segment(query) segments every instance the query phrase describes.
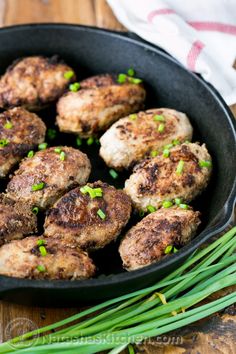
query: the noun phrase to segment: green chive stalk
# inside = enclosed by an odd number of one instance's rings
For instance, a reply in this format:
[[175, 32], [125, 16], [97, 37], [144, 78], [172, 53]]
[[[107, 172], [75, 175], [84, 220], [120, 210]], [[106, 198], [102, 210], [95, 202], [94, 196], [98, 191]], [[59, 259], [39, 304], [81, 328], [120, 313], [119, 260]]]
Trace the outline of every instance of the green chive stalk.
[[[203, 250], [196, 251], [182, 266], [154, 285], [114, 299], [110, 300], [56, 323], [25, 334], [0, 345], [0, 353], [17, 353], [48, 354], [53, 353], [90, 354], [111, 349], [110, 354], [115, 354], [128, 347], [129, 353], [133, 354], [131, 343], [135, 343], [150, 337], [160, 335], [181, 327], [208, 316], [236, 302], [236, 292], [228, 295], [204, 305], [191, 309], [197, 304], [210, 295], [226, 287], [236, 285], [236, 256], [235, 252], [236, 244], [236, 226]], [[67, 328], [59, 329], [67, 324]], [[49, 332], [56, 329], [55, 333]], [[88, 319], [83, 318], [89, 315]]]

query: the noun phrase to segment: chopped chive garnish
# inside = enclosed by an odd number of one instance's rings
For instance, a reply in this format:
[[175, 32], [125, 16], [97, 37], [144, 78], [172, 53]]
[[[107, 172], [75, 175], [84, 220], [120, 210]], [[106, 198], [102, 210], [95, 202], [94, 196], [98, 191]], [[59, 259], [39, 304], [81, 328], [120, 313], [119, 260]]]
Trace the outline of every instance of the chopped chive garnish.
[[174, 201], [176, 205], [180, 205], [182, 202], [183, 201], [179, 198], [175, 198]]
[[139, 216], [142, 217], [146, 214], [145, 213], [144, 210], [140, 210], [139, 212]]
[[158, 121], [165, 122], [165, 119], [163, 115], [161, 115], [155, 114], [157, 115], [154, 115], [153, 119], [154, 121]]
[[168, 144], [164, 146], [163, 149], [164, 150], [165, 149], [169, 149], [173, 148], [173, 144]]
[[133, 77], [135, 74], [135, 72], [133, 68], [129, 68], [127, 72], [128, 76]]
[[118, 74], [117, 81], [118, 83], [122, 83], [121, 84], [126, 82], [127, 76], [127, 75], [123, 73], [119, 73], [121, 74]]
[[38, 271], [41, 272], [45, 272], [46, 270], [45, 266], [43, 265], [38, 265], [37, 268]]
[[69, 85], [69, 90], [73, 92], [77, 92], [80, 88], [80, 83], [79, 82], [75, 82], [75, 83]]
[[199, 162], [199, 166], [203, 168], [204, 167], [208, 168], [212, 167], [212, 162], [211, 161], [201, 160]]
[[70, 79], [74, 76], [74, 73], [71, 69], [70, 71], [66, 71], [64, 74], [64, 78], [69, 80]]
[[171, 253], [173, 246], [171, 245], [169, 245], [165, 248], [164, 253], [167, 254]]
[[60, 160], [63, 161], [64, 161], [66, 157], [66, 153], [63, 151], [61, 151], [60, 156]]
[[153, 150], [152, 152], [151, 150], [151, 157], [156, 157], [158, 155], [158, 151], [157, 150]]
[[41, 246], [45, 245], [45, 240], [41, 239], [40, 238], [37, 242], [37, 246]]
[[90, 137], [88, 138], [86, 143], [88, 144], [86, 145], [92, 145], [94, 142], [94, 138], [92, 137]]
[[180, 144], [180, 141], [178, 139], [174, 139], [172, 142], [173, 145], [175, 146]]
[[10, 121], [8, 121], [4, 124], [4, 128], [6, 129], [10, 129], [14, 126], [13, 125]]
[[111, 169], [110, 168], [109, 173], [113, 179], [117, 179], [118, 177], [118, 173], [113, 169]]
[[148, 212], [151, 213], [155, 212], [156, 210], [156, 208], [154, 206], [150, 205], [148, 205], [147, 208]]
[[158, 132], [162, 133], [164, 130], [165, 129], [165, 125], [162, 123], [161, 123], [158, 128]]
[[183, 203], [179, 204], [179, 207], [186, 210], [190, 207], [186, 204], [181, 204]]
[[97, 214], [103, 221], [106, 217], [106, 214], [100, 209], [98, 209]]
[[60, 154], [62, 152], [61, 148], [58, 147], [54, 149], [54, 152], [58, 154]]
[[80, 189], [81, 193], [85, 194], [88, 193], [92, 199], [98, 197], [102, 197], [103, 193], [102, 189], [100, 188], [92, 188], [86, 185], [86, 186], [81, 187]]
[[0, 142], [0, 148], [7, 146], [9, 142], [7, 139], [1, 139]]
[[177, 174], [182, 174], [184, 167], [184, 161], [182, 160], [180, 160], [177, 166], [176, 171]]
[[33, 207], [32, 210], [33, 214], [37, 215], [39, 211], [39, 208], [37, 207]]
[[168, 201], [164, 201], [162, 204], [162, 205], [164, 208], [168, 208], [174, 205], [173, 204], [172, 202], [167, 200]]
[[170, 153], [169, 149], [164, 149], [163, 152], [163, 156], [167, 158], [168, 156], [169, 158]]
[[45, 247], [43, 246], [39, 246], [39, 250], [42, 256], [46, 256], [47, 255], [47, 251]]
[[34, 155], [34, 151], [32, 150], [30, 150], [27, 155], [28, 158], [32, 158]]
[[78, 136], [76, 139], [76, 144], [77, 146], [81, 146], [82, 144], [82, 139]]
[[129, 77], [128, 79], [130, 83], [134, 84], [138, 84], [142, 83], [143, 80], [138, 78]]
[[51, 140], [55, 139], [57, 134], [57, 131], [55, 129], [49, 128], [48, 127], [47, 133], [47, 137]]
[[37, 184], [32, 185], [31, 190], [34, 191], [42, 190], [44, 188], [45, 184], [46, 183], [42, 182]]
[[183, 142], [186, 144], [189, 144], [190, 142], [191, 141], [187, 140]]
[[137, 114], [130, 114], [129, 117], [130, 120], [136, 120], [137, 118]]
[[47, 148], [48, 144], [46, 143], [42, 143], [38, 145], [38, 149], [41, 150], [45, 150]]
[[178, 250], [175, 246], [173, 249], [173, 253], [177, 253], [178, 251]]

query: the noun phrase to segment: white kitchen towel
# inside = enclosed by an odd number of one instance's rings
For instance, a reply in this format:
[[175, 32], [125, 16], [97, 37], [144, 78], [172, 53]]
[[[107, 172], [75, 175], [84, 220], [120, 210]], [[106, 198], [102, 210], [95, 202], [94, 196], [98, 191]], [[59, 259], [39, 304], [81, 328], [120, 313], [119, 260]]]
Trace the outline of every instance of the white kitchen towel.
[[142, 38], [161, 47], [179, 61], [187, 68], [192, 71], [199, 73], [219, 91], [228, 104], [232, 104], [236, 103], [236, 70], [232, 68], [236, 55], [236, 0], [107, 0], [118, 19], [127, 29], [135, 33]]

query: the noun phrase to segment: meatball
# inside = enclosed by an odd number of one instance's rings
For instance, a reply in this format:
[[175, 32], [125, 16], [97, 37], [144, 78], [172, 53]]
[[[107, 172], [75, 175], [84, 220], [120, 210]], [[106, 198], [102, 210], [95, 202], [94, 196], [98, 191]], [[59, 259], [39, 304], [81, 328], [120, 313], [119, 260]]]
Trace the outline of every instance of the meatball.
[[100, 131], [104, 131], [108, 127], [114, 122], [120, 118], [130, 113], [136, 112], [142, 108], [146, 94], [142, 84], [135, 84], [127, 82], [121, 84], [117, 83], [116, 77], [108, 74], [91, 77], [81, 82], [81, 89], [76, 92], [69, 92], [61, 97], [57, 105], [57, 121], [60, 131], [75, 133], [85, 138], [95, 134]]
[[17, 106], [23, 106], [30, 110], [37, 110], [43, 108], [60, 97], [64, 92], [70, 82], [76, 79], [73, 70], [67, 65], [59, 61], [57, 56], [49, 58], [38, 56], [31, 56], [33, 57], [28, 57], [15, 61], [7, 70], [0, 80], [0, 107], [5, 108]]
[[204, 143], [201, 147], [198, 143], [185, 143], [169, 150], [169, 156], [161, 154], [154, 158], [145, 160], [135, 167], [134, 172], [125, 183], [125, 191], [131, 198], [135, 207], [140, 210], [146, 210], [149, 205], [159, 208], [165, 200], [172, 200], [175, 198], [180, 198], [185, 202], [189, 202], [193, 199], [207, 186], [211, 172], [211, 158]]
[[0, 194], [0, 245], [6, 242], [10, 241], [14, 239], [20, 239], [30, 234], [37, 232], [37, 217], [33, 213], [30, 207], [27, 203], [17, 202], [10, 199], [3, 194]]
[[45, 240], [41, 237], [35, 237], [31, 236], [22, 240], [12, 241], [10, 243], [3, 245], [0, 249], [0, 275], [11, 276], [19, 278], [42, 279], [69, 279], [73, 280], [78, 279], [84, 279], [92, 277], [95, 272], [95, 267], [92, 261], [89, 257], [87, 253], [75, 248], [64, 247], [57, 239], [51, 239]]
[[106, 163], [109, 166], [119, 170], [121, 169], [128, 168], [148, 154], [155, 154], [166, 145], [171, 143], [176, 140], [183, 142], [186, 140], [191, 140], [193, 130], [188, 118], [185, 114], [171, 109], [163, 108], [158, 109], [153, 109], [142, 112], [140, 112], [121, 119], [110, 127], [100, 139], [101, 144], [100, 155]]
[[19, 107], [16, 107], [0, 114], [0, 178], [6, 177], [9, 172], [25, 155], [28, 151], [32, 149], [39, 144], [43, 142], [45, 137], [46, 127], [42, 120], [35, 114], [29, 112], [23, 108]]
[[47, 212], [47, 216], [45, 222], [45, 237], [56, 237], [61, 239], [61, 243], [68, 245], [76, 245], [84, 249], [98, 249], [103, 247], [117, 238], [123, 228], [129, 220], [131, 212], [131, 203], [129, 197], [121, 190], [116, 190], [114, 187], [100, 181], [98, 181], [81, 188], [76, 188], [65, 195]]
[[130, 271], [149, 265], [158, 261], [164, 257], [168, 252], [176, 252], [178, 248], [189, 242], [194, 235], [200, 222], [199, 217], [199, 212], [195, 212], [191, 209], [185, 210], [178, 207], [171, 207], [173, 208], [166, 209], [162, 208], [157, 211], [150, 214], [144, 218], [136, 225], [130, 229], [121, 242], [119, 249], [119, 252], [122, 259], [124, 268]]
[[7, 186], [7, 194], [10, 198], [27, 202], [32, 205], [45, 209], [52, 205], [53, 203], [67, 191], [75, 187], [75, 186], [85, 184], [88, 178], [91, 170], [90, 161], [85, 154], [74, 148], [65, 146], [61, 147], [53, 147], [40, 151], [36, 152], [32, 158], [25, 158], [21, 163], [18, 170], [15, 173]]

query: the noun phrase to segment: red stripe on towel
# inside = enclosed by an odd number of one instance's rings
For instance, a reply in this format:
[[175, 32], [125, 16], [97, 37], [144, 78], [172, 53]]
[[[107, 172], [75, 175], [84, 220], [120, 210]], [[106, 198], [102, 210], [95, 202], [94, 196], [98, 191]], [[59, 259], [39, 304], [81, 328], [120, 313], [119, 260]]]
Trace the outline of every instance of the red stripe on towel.
[[202, 42], [198, 40], [194, 42], [187, 56], [187, 66], [192, 72], [193, 70], [194, 72], [197, 59], [201, 52], [204, 47], [204, 43], [202, 43]]
[[162, 15], [175, 14], [175, 11], [171, 9], [167, 8], [162, 8], [164, 9], [155, 10], [151, 11], [148, 15], [147, 17], [147, 21], [150, 23], [152, 23], [153, 19], [157, 16]]
[[232, 35], [236, 35], [236, 26], [234, 25], [227, 24], [215, 22], [193, 22], [191, 21], [187, 23], [197, 30], [202, 31], [212, 31], [230, 34]]

